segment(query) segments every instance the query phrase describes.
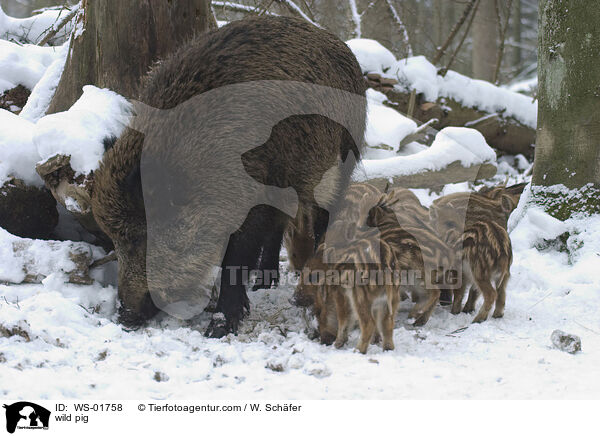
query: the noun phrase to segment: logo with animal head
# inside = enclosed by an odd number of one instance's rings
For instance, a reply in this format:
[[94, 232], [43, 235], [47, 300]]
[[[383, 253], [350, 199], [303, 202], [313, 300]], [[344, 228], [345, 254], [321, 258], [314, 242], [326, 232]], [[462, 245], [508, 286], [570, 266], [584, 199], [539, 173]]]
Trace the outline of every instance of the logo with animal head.
[[8, 433], [14, 433], [16, 429], [48, 429], [51, 412], [45, 408], [32, 402], [21, 401], [8, 405], [4, 404], [6, 419], [6, 429]]

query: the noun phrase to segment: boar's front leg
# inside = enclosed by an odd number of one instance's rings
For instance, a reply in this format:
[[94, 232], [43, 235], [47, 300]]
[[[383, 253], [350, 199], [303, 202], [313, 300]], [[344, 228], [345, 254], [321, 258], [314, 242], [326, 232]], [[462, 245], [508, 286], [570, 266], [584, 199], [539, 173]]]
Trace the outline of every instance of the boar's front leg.
[[283, 229], [272, 229], [274, 230], [266, 235], [260, 258], [258, 265], [258, 270], [263, 271], [262, 280], [260, 280], [253, 286], [252, 291], [255, 291], [259, 289], [267, 289], [278, 285], [279, 281], [279, 258], [283, 237]]
[[249, 271], [257, 266], [262, 247], [267, 246], [266, 241], [272, 237], [273, 232], [283, 234], [286, 222], [281, 216], [286, 216], [271, 207], [262, 205], [252, 208], [240, 229], [231, 235], [222, 265], [221, 286], [219, 297], [215, 314], [205, 334], [207, 337], [220, 338], [232, 332], [236, 334], [240, 322], [249, 310], [249, 302], [246, 291]]

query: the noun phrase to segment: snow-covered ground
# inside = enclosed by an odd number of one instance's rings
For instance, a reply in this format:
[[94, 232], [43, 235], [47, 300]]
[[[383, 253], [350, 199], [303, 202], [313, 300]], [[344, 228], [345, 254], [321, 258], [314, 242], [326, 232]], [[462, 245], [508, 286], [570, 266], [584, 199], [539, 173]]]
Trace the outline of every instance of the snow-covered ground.
[[[19, 397], [25, 390], [30, 398], [158, 399], [211, 398], [351, 399], [372, 398], [598, 398], [600, 379], [595, 376], [600, 356], [600, 321], [597, 310], [600, 305], [600, 217], [558, 222], [538, 210], [530, 209], [511, 233], [515, 250], [505, 318], [471, 325], [472, 314], [451, 315], [448, 308], [438, 307], [427, 325], [417, 329], [406, 324], [410, 302], [402, 303], [394, 331], [395, 351], [383, 352], [379, 346], [371, 345], [366, 356], [352, 350], [359, 332], [353, 331], [348, 345], [339, 351], [309, 338], [315, 323], [301, 310], [289, 304], [293, 288], [291, 284], [250, 293], [252, 312], [237, 336], [208, 340], [202, 334], [208, 323], [208, 314], [190, 323], [160, 316], [140, 331], [126, 331], [115, 321], [116, 293], [115, 287], [65, 285], [59, 273], [49, 277], [40, 285], [0, 286], [0, 331], [11, 330], [12, 336], [0, 338], [0, 396]], [[582, 338], [583, 351], [574, 356], [554, 349], [549, 338], [555, 328], [576, 334]], [[536, 249], [543, 237], [552, 238], [567, 230], [578, 233], [567, 245], [578, 248], [571, 255], [550, 249]], [[281, 267], [284, 272], [288, 264], [283, 257]]]
[[[294, 285], [286, 282], [275, 289], [250, 293], [252, 313], [243, 323], [239, 335], [210, 340], [202, 336], [211, 315], [204, 314], [188, 323], [160, 314], [143, 329], [127, 332], [116, 321], [115, 263], [94, 271], [95, 284], [86, 286], [64, 283], [70, 267], [64, 248], [52, 253], [34, 243], [30, 256], [53, 257], [53, 262], [41, 262], [37, 267], [45, 278], [41, 284], [0, 285], [0, 396], [17, 398], [26, 393], [29, 399], [85, 398], [90, 399], [278, 398], [282, 399], [443, 398], [594, 398], [600, 393], [600, 379], [594, 376], [600, 359], [600, 319], [596, 310], [600, 305], [600, 217], [574, 218], [562, 224], [534, 207], [526, 208], [526, 194], [510, 221], [514, 256], [505, 317], [472, 326], [472, 315], [451, 315], [447, 307], [437, 307], [427, 326], [416, 328], [406, 324], [411, 301], [401, 304], [394, 333], [395, 351], [385, 352], [373, 344], [364, 356], [353, 351], [359, 332], [354, 331], [347, 346], [338, 350], [312, 339], [315, 323], [310, 314], [289, 304]], [[66, 57], [66, 46], [54, 49], [0, 44], [10, 49], [0, 61], [0, 79], [12, 86], [23, 76], [35, 90], [20, 116], [0, 110], [0, 182], [15, 174], [33, 185], [42, 183], [33, 170], [35, 163], [58, 152], [71, 154], [76, 170], [85, 173], [96, 168], [102, 149], [102, 133], [118, 135], [127, 106], [122, 98], [110, 92], [87, 87], [81, 100], [66, 112], [43, 117]], [[469, 129], [454, 129], [454, 135], [437, 137], [432, 147], [410, 143], [400, 157], [396, 152], [401, 140], [416, 129], [416, 123], [382, 104], [382, 94], [369, 91], [368, 160], [366, 169], [388, 176], [388, 163], [407, 171], [439, 165], [442, 158], [462, 159], [465, 164], [496, 161], [492, 151], [478, 133]], [[371, 40], [349, 41], [364, 68], [393, 76], [433, 98], [448, 96], [473, 105], [487, 104], [490, 111], [501, 110], [530, 124], [535, 122], [535, 107], [530, 98], [449, 72], [445, 79], [437, 77], [426, 60], [417, 57], [399, 61]], [[3, 280], [19, 281], [19, 270], [26, 261], [13, 251], [14, 237], [0, 231], [0, 272]], [[505, 156], [498, 159], [498, 175], [490, 183], [525, 181], [532, 163], [522, 156]], [[556, 328], [581, 336], [584, 351], [571, 355], [554, 349], [549, 338]], [[441, 193], [413, 190], [426, 207], [440, 195], [472, 189], [470, 184], [447, 185]], [[280, 260], [283, 277], [289, 277], [285, 252]], [[564, 244], [555, 241], [567, 231], [572, 235]], [[61, 218], [62, 231], [70, 227]]]

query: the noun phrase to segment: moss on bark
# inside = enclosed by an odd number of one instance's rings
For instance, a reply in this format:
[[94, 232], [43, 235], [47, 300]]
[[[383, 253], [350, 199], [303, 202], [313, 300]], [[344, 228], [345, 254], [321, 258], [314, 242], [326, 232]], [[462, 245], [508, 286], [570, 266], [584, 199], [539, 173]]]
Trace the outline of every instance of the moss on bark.
[[541, 206], [552, 216], [563, 221], [575, 215], [591, 215], [600, 213], [600, 186], [591, 184], [588, 184], [580, 188], [571, 190], [562, 185], [557, 185], [549, 187], [532, 186], [532, 202]]

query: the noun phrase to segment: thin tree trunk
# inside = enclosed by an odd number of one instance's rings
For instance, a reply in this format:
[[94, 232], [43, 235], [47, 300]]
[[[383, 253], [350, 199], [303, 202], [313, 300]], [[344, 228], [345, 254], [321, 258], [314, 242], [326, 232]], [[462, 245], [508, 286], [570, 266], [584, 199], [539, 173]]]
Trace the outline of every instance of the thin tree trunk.
[[445, 68], [441, 69], [438, 74], [445, 76], [450, 68], [451, 68], [454, 61], [458, 55], [466, 39], [470, 32], [479, 4], [481, 0], [477, 0], [473, 9], [465, 30], [461, 39], [459, 43], [456, 47]]
[[507, 0], [506, 16], [503, 24], [502, 16], [499, 4], [499, 0], [495, 0], [496, 13], [497, 17], [499, 33], [499, 44], [495, 69], [493, 79], [494, 85], [499, 83], [500, 74], [505, 47], [505, 42], [510, 18], [512, 10], [512, 0]]
[[473, 25], [473, 46], [472, 69], [474, 78], [490, 81], [493, 81], [496, 64], [497, 44], [496, 16], [494, 0], [481, 0]]
[[108, 88], [129, 98], [136, 97], [139, 81], [153, 62], [173, 51], [184, 41], [193, 35], [217, 27], [208, 0], [139, 0], [133, 1], [111, 0], [83, 0], [83, 11], [78, 19], [80, 28], [72, 39], [65, 69], [47, 113], [52, 113], [68, 109], [81, 95], [83, 86], [89, 84]]
[[444, 39], [447, 35], [444, 31], [444, 27], [443, 20], [444, 20], [443, 13], [442, 0], [433, 0], [432, 10], [433, 16], [433, 37], [435, 45], [437, 50], [443, 45]]
[[513, 42], [512, 53], [512, 61], [511, 63], [515, 70], [519, 70], [521, 68], [522, 54], [521, 43], [522, 45], [522, 26], [521, 19], [522, 21], [521, 8], [521, 0], [514, 0], [514, 18], [512, 22], [512, 38]]

